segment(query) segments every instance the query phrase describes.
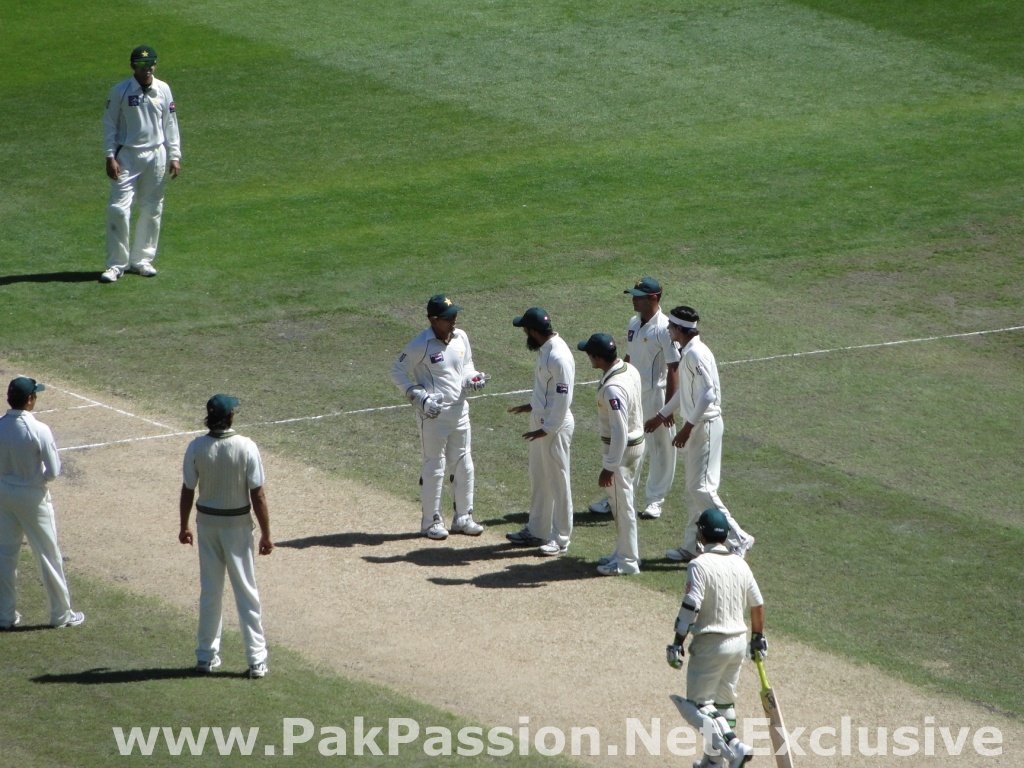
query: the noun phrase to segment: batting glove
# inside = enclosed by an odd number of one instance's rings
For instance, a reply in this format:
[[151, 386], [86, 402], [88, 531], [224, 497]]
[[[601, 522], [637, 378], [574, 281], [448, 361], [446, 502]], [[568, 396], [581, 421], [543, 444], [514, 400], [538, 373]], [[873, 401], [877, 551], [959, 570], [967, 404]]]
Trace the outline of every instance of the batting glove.
[[465, 383], [465, 387], [473, 391], [478, 391], [483, 389], [491, 376], [488, 374], [479, 372], [472, 377], [467, 379]]
[[681, 669], [683, 665], [683, 657], [686, 655], [683, 646], [675, 644], [670, 644], [666, 646], [666, 658], [668, 665], [677, 670]]
[[768, 644], [766, 639], [762, 633], [753, 633], [750, 644], [750, 658], [753, 660], [761, 659], [762, 660], [766, 658], [768, 653]]

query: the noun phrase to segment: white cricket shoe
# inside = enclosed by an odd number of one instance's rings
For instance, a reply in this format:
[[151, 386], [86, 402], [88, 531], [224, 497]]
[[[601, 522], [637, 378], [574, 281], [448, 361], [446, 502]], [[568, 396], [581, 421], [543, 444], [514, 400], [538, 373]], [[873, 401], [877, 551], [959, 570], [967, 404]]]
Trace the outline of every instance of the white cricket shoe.
[[753, 546], [756, 540], [756, 538], [746, 533], [745, 537], [740, 544], [732, 549], [732, 553], [740, 557], [741, 559], [745, 559], [747, 554]]
[[76, 627], [84, 623], [86, 617], [84, 613], [80, 612], [73, 612], [71, 618], [60, 624], [54, 625], [54, 628]]
[[606, 497], [601, 500], [590, 504], [588, 508], [591, 513], [598, 514], [612, 514], [612, 508], [609, 499]]
[[129, 271], [144, 277], [151, 277], [157, 275], [157, 271], [149, 262], [144, 262], [130, 267]]
[[697, 555], [681, 547], [678, 548], [666, 550], [665, 555], [667, 559], [677, 562], [688, 563], [696, 557]]
[[626, 567], [618, 563], [618, 561], [614, 561], [607, 564], [598, 566], [597, 570], [599, 574], [606, 576], [636, 575], [639, 574], [639, 569], [633, 570]]
[[440, 514], [435, 514], [431, 525], [425, 529], [421, 530], [421, 534], [433, 540], [445, 540], [449, 535]]
[[506, 534], [506, 539], [516, 546], [538, 547], [543, 546], [546, 542], [542, 539], [533, 535], [530, 531], [528, 526], [524, 526], [520, 531]]
[[21, 622], [22, 618], [22, 613], [15, 611], [15, 614], [12, 623], [0, 626], [0, 631], [5, 631], [10, 630], [18, 626]]
[[617, 559], [615, 553], [603, 556], [597, 560], [598, 565], [606, 565], [614, 563]]
[[221, 658], [215, 654], [211, 660], [198, 660], [194, 671], [198, 674], [210, 674], [214, 668], [221, 667]]
[[451, 529], [451, 533], [459, 533], [472, 536], [478, 536], [483, 532], [484, 527], [473, 519], [472, 514], [468, 514], [459, 517], [454, 521]]
[[117, 267], [112, 267], [105, 270], [101, 275], [98, 282], [105, 283], [115, 283], [119, 278], [121, 273]]
[[248, 678], [257, 679], [265, 677], [268, 671], [268, 666], [266, 662], [259, 662], [250, 666], [248, 670]]
[[643, 519], [658, 519], [662, 514], [662, 503], [658, 502], [654, 502], [647, 505], [643, 511], [638, 515]]
[[557, 543], [557, 541], [552, 540], [539, 547], [539, 554], [547, 557], [559, 556], [567, 553], [568, 545], [562, 546]]

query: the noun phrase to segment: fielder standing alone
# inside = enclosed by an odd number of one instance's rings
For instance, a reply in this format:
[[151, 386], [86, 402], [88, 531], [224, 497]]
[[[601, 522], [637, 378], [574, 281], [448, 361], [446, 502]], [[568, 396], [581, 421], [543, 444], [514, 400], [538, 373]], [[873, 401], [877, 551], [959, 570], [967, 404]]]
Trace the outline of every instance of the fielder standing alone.
[[[156, 256], [161, 226], [166, 176], [176, 178], [181, 170], [181, 145], [174, 99], [168, 84], [154, 77], [157, 53], [151, 46], [140, 46], [131, 51], [130, 60], [133, 75], [112, 88], [109, 94], [103, 120], [106, 174], [112, 180], [107, 215], [107, 253], [106, 268], [99, 280], [104, 283], [115, 283], [126, 271], [150, 278], [158, 273], [152, 263]], [[130, 217], [133, 200], [137, 203], [138, 214], [134, 240], [130, 246]]]
[[433, 540], [445, 540], [449, 534], [441, 510], [444, 476], [449, 474], [454, 502], [454, 513], [451, 532], [477, 536], [485, 529], [473, 519], [475, 471], [471, 453], [471, 430], [467, 392], [482, 390], [490, 376], [476, 370], [468, 337], [456, 324], [460, 308], [445, 295], [437, 294], [428, 301], [427, 312], [429, 327], [415, 337], [392, 366], [391, 379], [414, 408], [421, 438], [422, 466], [420, 478], [421, 492], [421, 534]]
[[189, 545], [195, 543], [189, 520], [198, 485], [197, 526], [201, 585], [196, 673], [207, 674], [222, 664], [219, 654], [222, 629], [222, 608], [225, 574], [229, 577], [234, 594], [251, 679], [267, 675], [267, 650], [262, 621], [262, 611], [255, 576], [252, 511], [260, 528], [259, 555], [270, 555], [274, 548], [270, 530], [269, 513], [264, 491], [264, 471], [259, 450], [252, 440], [237, 433], [231, 426], [238, 399], [220, 393], [208, 400], [206, 423], [208, 434], [195, 438], [186, 449], [183, 465], [183, 481], [179, 504], [180, 520], [179, 543]]

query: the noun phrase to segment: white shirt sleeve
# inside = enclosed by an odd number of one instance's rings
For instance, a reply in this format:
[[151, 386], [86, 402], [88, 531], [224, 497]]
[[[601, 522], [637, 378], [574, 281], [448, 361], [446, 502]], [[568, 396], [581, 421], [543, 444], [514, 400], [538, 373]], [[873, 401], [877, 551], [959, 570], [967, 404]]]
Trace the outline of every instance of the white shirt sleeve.
[[621, 465], [628, 440], [628, 407], [624, 395], [624, 390], [613, 384], [607, 384], [602, 391], [602, 395], [608, 407], [610, 435], [611, 442], [603, 458], [603, 468], [612, 472]]
[[37, 422], [40, 432], [41, 443], [40, 447], [43, 466], [43, 476], [44, 482], [50, 482], [60, 475], [61, 467], [61, 462], [54, 438], [51, 430], [44, 424]]
[[258, 448], [251, 440], [247, 457], [246, 475], [249, 490], [254, 490], [263, 486], [265, 482], [264, 470], [260, 454]]
[[105, 157], [110, 158], [114, 157], [117, 151], [117, 136], [118, 122], [120, 117], [122, 92], [125, 87], [123, 82], [112, 88], [109, 93], [103, 118], [103, 137]]
[[570, 403], [574, 385], [574, 367], [572, 359], [561, 355], [551, 354], [548, 371], [552, 379], [551, 384], [552, 390], [548, 413], [545, 417], [543, 427], [548, 434], [552, 434], [560, 429], [565, 422], [570, 409]]
[[164, 84], [167, 108], [163, 117], [163, 128], [164, 142], [167, 149], [168, 161], [180, 161], [182, 157], [180, 136], [176, 112], [176, 107], [170, 87]]
[[413, 387], [421, 386], [416, 379], [415, 368], [424, 355], [424, 349], [420, 342], [422, 337], [417, 335], [408, 345], [393, 365], [391, 371], [392, 382], [402, 391], [404, 397]]

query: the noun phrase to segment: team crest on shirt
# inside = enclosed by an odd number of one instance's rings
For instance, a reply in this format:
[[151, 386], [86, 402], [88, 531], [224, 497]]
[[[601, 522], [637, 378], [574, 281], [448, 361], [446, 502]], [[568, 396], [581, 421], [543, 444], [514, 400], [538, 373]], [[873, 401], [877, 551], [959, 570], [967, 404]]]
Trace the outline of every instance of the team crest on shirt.
[[128, 98], [128, 107], [138, 107], [140, 104], [140, 96], [136, 95], [130, 95]]
[[703, 367], [699, 364], [697, 364], [696, 369], [696, 374], [703, 377], [704, 376], [704, 372]]
[[175, 102], [172, 101], [169, 106], [169, 110], [172, 114], [173, 113], [175, 112]]
[[609, 405], [611, 409], [617, 411], [622, 410], [622, 405], [620, 399], [616, 398], [611, 398], [609, 401]]
[[568, 394], [568, 389], [569, 389], [567, 384], [560, 383], [556, 385], [556, 393], [561, 394]]
[[442, 362], [444, 359], [444, 352], [438, 352], [430, 355], [430, 363], [434, 364]]
[[400, 356], [398, 360], [398, 362], [403, 362], [406, 358], [407, 355], [404, 351]]

